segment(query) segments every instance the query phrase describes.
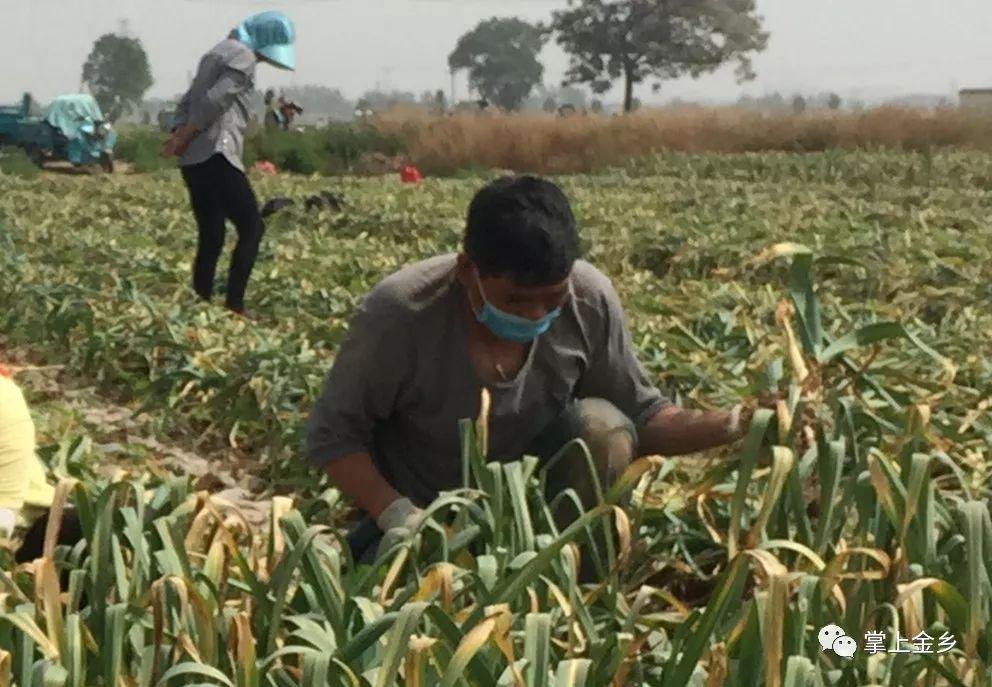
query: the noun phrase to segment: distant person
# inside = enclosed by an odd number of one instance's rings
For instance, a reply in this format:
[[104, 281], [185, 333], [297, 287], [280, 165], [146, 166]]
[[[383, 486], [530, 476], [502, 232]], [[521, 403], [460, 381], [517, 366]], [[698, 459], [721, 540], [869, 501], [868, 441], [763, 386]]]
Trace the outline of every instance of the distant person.
[[[14, 381], [11, 371], [0, 362], [0, 540], [15, 536], [22, 541], [15, 555], [16, 562], [30, 561], [40, 557], [42, 553], [49, 512], [54, 500], [54, 489], [48, 481], [45, 469], [36, 454], [35, 427], [22, 391]], [[82, 538], [80, 523], [74, 510], [68, 509], [64, 513], [58, 543], [72, 546]]]
[[303, 108], [294, 102], [287, 99], [281, 94], [278, 101], [278, 106], [282, 121], [282, 128], [285, 132], [289, 130], [296, 116], [303, 113]]
[[279, 102], [276, 98], [273, 90], [270, 89], [265, 92], [264, 99], [265, 109], [264, 124], [266, 129], [270, 130], [282, 128], [282, 116], [279, 106]]
[[295, 29], [290, 19], [282, 12], [265, 12], [248, 18], [202, 58], [193, 82], [178, 106], [175, 128], [162, 150], [165, 156], [177, 155], [199, 230], [198, 247], [193, 270], [193, 283], [196, 293], [207, 302], [212, 298], [216, 266], [224, 244], [225, 220], [231, 219], [238, 234], [238, 241], [232, 256], [227, 287], [226, 306], [236, 313], [245, 315], [244, 296], [257, 255], [264, 227], [256, 197], [245, 174], [243, 160], [244, 135], [250, 116], [256, 64], [261, 62], [292, 71], [295, 67]]

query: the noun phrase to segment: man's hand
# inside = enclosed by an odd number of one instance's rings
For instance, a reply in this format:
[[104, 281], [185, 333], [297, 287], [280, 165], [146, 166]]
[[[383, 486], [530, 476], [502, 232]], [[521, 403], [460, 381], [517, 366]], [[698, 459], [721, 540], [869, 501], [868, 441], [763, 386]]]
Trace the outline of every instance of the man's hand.
[[162, 157], [168, 157], [181, 156], [186, 150], [197, 132], [188, 124], [176, 128], [164, 144], [161, 151]]
[[732, 433], [732, 412], [721, 410], [708, 411], [667, 406], [650, 419], [639, 433], [639, 455], [681, 456], [698, 452], [731, 443], [737, 439]]
[[385, 479], [376, 468], [370, 455], [365, 451], [334, 460], [326, 464], [325, 470], [332, 484], [336, 487], [362, 510], [369, 514], [374, 519], [378, 520], [387, 508], [402, 497]]
[[376, 520], [378, 526], [384, 532], [396, 528], [404, 528], [412, 530], [416, 528], [423, 515], [423, 510], [414, 505], [412, 501], [404, 496], [395, 500], [383, 510]]
[[377, 549], [377, 558], [394, 546], [409, 537], [418, 526], [423, 511], [396, 491], [380, 473], [367, 452], [360, 452], [330, 461], [325, 466], [325, 470], [332, 483], [360, 509], [370, 515], [384, 534]]
[[730, 420], [732, 437], [741, 438], [749, 431], [754, 412], [760, 408], [776, 411], [781, 395], [777, 392], [765, 392], [756, 397], [751, 398], [736, 406], [731, 412]]
[[413, 504], [408, 498], [402, 497], [394, 501], [382, 511], [376, 521], [378, 526], [384, 534], [377, 551], [377, 558], [381, 556], [399, 543], [410, 537], [420, 525], [424, 515], [424, 511]]
[[757, 398], [748, 400], [729, 411], [720, 410], [704, 411], [668, 406], [648, 421], [639, 433], [639, 455], [652, 455], [675, 456], [685, 455], [732, 443], [740, 439], [748, 432], [755, 409], [761, 407], [774, 409], [778, 398], [777, 394], [763, 394]]

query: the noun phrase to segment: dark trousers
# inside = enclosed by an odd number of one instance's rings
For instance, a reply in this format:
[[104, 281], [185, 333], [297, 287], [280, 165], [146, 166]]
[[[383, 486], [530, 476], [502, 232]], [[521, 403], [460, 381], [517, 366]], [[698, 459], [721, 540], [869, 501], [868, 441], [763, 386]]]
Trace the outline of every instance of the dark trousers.
[[[588, 447], [600, 485], [604, 491], [614, 484], [633, 460], [637, 445], [637, 432], [631, 420], [612, 404], [602, 399], [590, 398], [574, 401], [553, 421], [539, 433], [530, 453], [547, 463], [562, 449], [576, 438], [581, 438]], [[574, 489], [584, 508], [589, 509], [596, 505], [596, 489], [581, 450], [574, 446], [571, 451], [563, 455], [552, 465], [545, 466], [547, 495], [558, 494], [569, 489]], [[366, 514], [347, 534], [346, 540], [356, 564], [374, 564], [378, 545], [384, 535], [372, 517]], [[563, 530], [582, 514], [572, 501], [565, 501], [555, 512], [556, 525]], [[588, 559], [584, 557], [582, 579], [590, 579], [593, 571]], [[625, 495], [621, 500], [620, 506], [626, 505], [630, 495]]]
[[230, 164], [223, 155], [217, 154], [202, 163], [180, 168], [188, 189], [192, 208], [198, 225], [198, 246], [193, 269], [193, 287], [200, 297], [208, 301], [212, 298], [216, 267], [224, 245], [226, 220], [231, 219], [239, 237], [231, 259], [227, 289], [226, 306], [238, 312], [244, 310], [244, 295], [258, 252], [264, 228], [256, 197], [245, 174]]
[[370, 515], [364, 515], [349, 531], [346, 536], [346, 542], [356, 563], [371, 565], [375, 560], [377, 549], [384, 534]]
[[[44, 552], [44, 541], [51, 511], [45, 511], [23, 534], [21, 545], [15, 553], [15, 564], [21, 564], [33, 561], [42, 557]], [[74, 547], [84, 538], [81, 523], [77, 512], [72, 506], [67, 506], [63, 513], [61, 525], [56, 541], [56, 546], [63, 546]], [[69, 590], [69, 568], [62, 568], [59, 572], [59, 584], [62, 591]], [[81, 606], [86, 606], [85, 593], [81, 600]]]

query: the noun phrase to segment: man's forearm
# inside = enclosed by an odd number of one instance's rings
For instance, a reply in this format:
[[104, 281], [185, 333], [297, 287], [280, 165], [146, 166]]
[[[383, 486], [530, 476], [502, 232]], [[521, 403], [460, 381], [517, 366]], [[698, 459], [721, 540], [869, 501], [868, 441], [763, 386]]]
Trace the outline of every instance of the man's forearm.
[[191, 97], [190, 91], [187, 91], [179, 102], [175, 110], [172, 129], [173, 131], [178, 128], [186, 124], [188, 120]]
[[334, 486], [375, 519], [378, 519], [383, 510], [401, 496], [379, 472], [375, 466], [370, 455], [364, 452], [354, 454], [332, 461], [326, 465], [325, 470]]
[[639, 433], [639, 455], [652, 455], [675, 456], [688, 454], [731, 443], [740, 437], [731, 428], [731, 413], [727, 411], [711, 411], [691, 410], [670, 406], [665, 408], [652, 418]]

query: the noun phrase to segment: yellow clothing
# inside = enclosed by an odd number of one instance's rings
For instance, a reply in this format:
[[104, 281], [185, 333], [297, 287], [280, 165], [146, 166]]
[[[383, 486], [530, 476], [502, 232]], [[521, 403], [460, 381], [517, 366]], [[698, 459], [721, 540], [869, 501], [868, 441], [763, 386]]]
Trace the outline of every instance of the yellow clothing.
[[50, 508], [54, 499], [54, 488], [48, 484], [44, 467], [35, 453], [35, 427], [21, 390], [10, 378], [0, 375], [0, 507], [12, 510], [19, 514], [19, 525], [26, 526], [38, 516], [40, 511]]

